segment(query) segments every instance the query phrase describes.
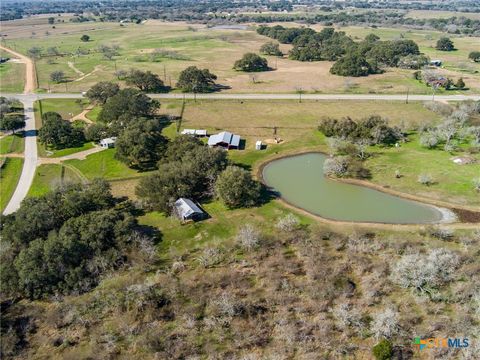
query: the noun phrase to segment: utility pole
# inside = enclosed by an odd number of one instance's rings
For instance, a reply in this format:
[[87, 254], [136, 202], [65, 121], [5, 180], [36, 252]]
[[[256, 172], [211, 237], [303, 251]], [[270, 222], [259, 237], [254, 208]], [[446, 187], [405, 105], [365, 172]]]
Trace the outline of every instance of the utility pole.
[[167, 78], [166, 73], [166, 66], [164, 63], [163, 67], [164, 73], [164, 80], [166, 83]]
[[406, 102], [406, 104], [408, 104], [409, 98], [409, 87], [407, 87]]

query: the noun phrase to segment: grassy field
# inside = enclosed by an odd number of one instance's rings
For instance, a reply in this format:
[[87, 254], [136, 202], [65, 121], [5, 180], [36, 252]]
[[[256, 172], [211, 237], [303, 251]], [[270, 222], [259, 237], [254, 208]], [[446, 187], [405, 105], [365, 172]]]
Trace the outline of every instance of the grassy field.
[[[40, 59], [37, 63], [40, 88], [59, 92], [72, 91], [84, 91], [100, 80], [115, 80], [114, 71], [135, 68], [154, 71], [168, 84], [174, 85], [180, 71], [190, 65], [208, 68], [218, 76], [218, 83], [230, 87], [224, 92], [293, 92], [300, 87], [306, 92], [329, 93], [407, 93], [405, 92], [430, 94], [430, 89], [412, 79], [411, 70], [391, 69], [385, 73], [362, 78], [345, 78], [329, 74], [332, 62], [320, 62], [306, 63], [280, 58], [268, 57], [270, 65], [277, 70], [258, 74], [254, 84], [249, 74], [233, 71], [233, 62], [247, 52], [258, 52], [260, 46], [270, 39], [259, 35], [252, 29], [232, 30], [209, 28], [202, 25], [194, 25], [178, 22], [172, 23], [150, 20], [142, 24], [127, 24], [122, 27], [114, 23], [101, 23], [83, 24], [61, 23], [47, 35], [41, 31], [24, 31], [19, 22], [14, 26], [6, 21], [3, 31], [10, 36], [7, 44], [25, 53], [31, 46], [39, 46], [45, 49], [56, 45], [61, 52], [71, 52], [79, 48], [91, 51], [88, 55], [74, 56], [59, 56]], [[478, 38], [451, 35], [459, 51], [446, 53], [433, 50], [436, 41], [444, 33], [432, 31], [361, 27], [338, 27], [358, 40], [370, 33], [375, 33], [383, 39], [407, 38], [417, 41], [422, 51], [434, 58], [443, 59], [446, 68], [439, 71], [455, 79], [462, 76], [471, 91], [478, 91], [480, 87], [480, 65], [469, 61], [467, 57], [469, 52], [478, 48]], [[114, 61], [106, 60], [96, 49], [101, 45], [120, 45], [119, 55]], [[50, 73], [56, 70], [63, 70], [71, 82], [64, 84], [52, 84], [49, 80]], [[171, 51], [175, 55], [153, 58], [150, 54], [156, 49]], [[78, 38], [84, 33], [91, 35], [91, 41], [84, 43]], [[300, 26], [294, 23], [281, 23], [285, 26]], [[285, 53], [289, 50], [289, 45], [281, 45]], [[321, 29], [320, 25], [312, 25], [316, 29]]]
[[19, 153], [23, 152], [24, 146], [24, 139], [23, 134], [17, 134], [13, 135], [9, 135], [4, 137], [0, 139], [0, 154]]
[[35, 108], [38, 109], [41, 102], [42, 113], [50, 112], [56, 112], [60, 114], [64, 119], [69, 119], [82, 112], [88, 104], [88, 100], [78, 99], [47, 99], [38, 101], [35, 105]]
[[405, 16], [405, 17], [417, 19], [433, 19], [457, 17], [464, 17], [469, 19], [478, 20], [480, 19], [480, 13], [458, 12], [454, 11], [426, 10], [410, 10]]
[[10, 53], [0, 50], [0, 57], [6, 57], [11, 59], [8, 62], [0, 64], [0, 92], [11, 93], [22, 93], [24, 89], [25, 65], [20, 63], [14, 62], [17, 60]]
[[40, 196], [45, 194], [55, 188], [64, 184], [79, 182], [81, 181], [75, 171], [73, 171], [67, 167], [57, 164], [43, 164], [37, 168], [37, 170], [31, 187], [27, 196], [31, 197]]
[[139, 173], [135, 170], [129, 168], [124, 164], [114, 158], [115, 149], [109, 149], [104, 151], [90, 155], [84, 160], [67, 160], [65, 163], [74, 167], [80, 171], [87, 179], [93, 179], [97, 177], [102, 177], [108, 180], [119, 179], [125, 179], [139, 176], [144, 173]]
[[8, 202], [13, 194], [17, 184], [20, 177], [21, 172], [23, 163], [23, 159], [19, 158], [6, 158], [0, 170], [0, 213], [3, 212], [4, 208], [7, 206]]

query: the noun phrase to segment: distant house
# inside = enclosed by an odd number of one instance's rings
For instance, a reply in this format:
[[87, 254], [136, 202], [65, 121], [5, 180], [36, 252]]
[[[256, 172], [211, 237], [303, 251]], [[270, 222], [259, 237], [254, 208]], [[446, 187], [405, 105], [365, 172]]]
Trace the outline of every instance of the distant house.
[[174, 207], [175, 214], [181, 221], [196, 221], [204, 219], [206, 217], [206, 213], [198, 206], [191, 200], [186, 198], [180, 198], [175, 202]]
[[227, 149], [238, 149], [240, 144], [240, 136], [231, 133], [226, 131], [213, 135], [211, 135], [208, 140], [208, 145], [211, 147], [221, 147]]
[[434, 66], [438, 67], [442, 66], [442, 61], [437, 59], [435, 60], [431, 60], [429, 64], [431, 65], [429, 66]]
[[104, 148], [111, 148], [115, 147], [116, 137], [108, 137], [110, 138], [105, 138], [101, 140], [100, 141], [100, 146]]
[[258, 150], [262, 150], [263, 146], [262, 141], [258, 140], [259, 141], [256, 141], [255, 145], [255, 149]]
[[206, 137], [207, 135], [207, 131], [203, 129], [185, 129], [180, 133], [183, 135], [189, 135], [197, 137]]

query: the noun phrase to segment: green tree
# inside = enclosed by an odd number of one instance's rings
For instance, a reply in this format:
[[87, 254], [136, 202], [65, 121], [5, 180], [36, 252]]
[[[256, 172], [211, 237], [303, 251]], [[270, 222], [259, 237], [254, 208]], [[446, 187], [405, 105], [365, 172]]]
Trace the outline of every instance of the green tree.
[[480, 51], [472, 51], [474, 52], [470, 52], [468, 58], [473, 61], [476, 62], [480, 62]]
[[120, 90], [118, 85], [114, 83], [106, 81], [102, 81], [94, 85], [86, 92], [86, 96], [91, 102], [103, 105], [109, 98], [117, 94]]
[[82, 35], [80, 39], [82, 42], [86, 42], [90, 41], [90, 36], [85, 34], [83, 35]]
[[168, 88], [164, 84], [157, 74], [153, 74], [152, 72], [148, 71], [144, 72], [140, 70], [131, 69], [129, 74], [127, 75], [126, 80], [127, 85], [136, 87], [140, 90], [145, 92], [156, 93], [160, 93], [167, 92]]
[[36, 46], [32, 46], [34, 47], [29, 48], [27, 52], [27, 55], [32, 58], [34, 59], [38, 59], [41, 57], [42, 53], [42, 48]]
[[464, 89], [466, 85], [463, 79], [463, 78], [460, 77], [455, 84], [455, 87], [458, 89]]
[[56, 83], [60, 83], [64, 81], [65, 81], [65, 73], [62, 71], [53, 71], [50, 75], [50, 80]]
[[150, 117], [157, 111], [160, 106], [159, 102], [150, 98], [139, 90], [131, 88], [127, 88], [121, 90], [115, 95], [108, 98], [98, 116], [99, 121], [107, 122], [118, 121], [121, 117], [120, 127], [125, 126], [130, 118], [145, 117]]
[[146, 169], [154, 167], [161, 156], [167, 140], [161, 135], [162, 127], [157, 119], [151, 119], [139, 118], [131, 121], [118, 137], [115, 144], [117, 151], [115, 157], [129, 166], [142, 169]]
[[79, 128], [74, 127], [69, 121], [63, 120], [58, 113], [48, 112], [42, 115], [42, 127], [40, 128], [38, 136], [41, 143], [56, 149], [71, 147], [81, 146], [85, 140], [84, 137], [83, 131]]
[[172, 202], [176, 200], [180, 197], [190, 197], [196, 199], [209, 198], [213, 192], [213, 185], [218, 175], [227, 165], [227, 155], [225, 151], [218, 149], [206, 147], [199, 141], [188, 136], [179, 136], [169, 144], [162, 159], [158, 162], [158, 171], [147, 177], [142, 178], [136, 189], [137, 195], [144, 200], [151, 209], [170, 213]]
[[436, 49], [442, 51], [451, 51], [455, 50], [454, 43], [447, 37], [442, 37], [437, 41], [436, 45]]
[[266, 59], [254, 53], [245, 53], [241, 59], [236, 61], [234, 65], [234, 69], [238, 71], [252, 72], [256, 72], [265, 71], [269, 70], [268, 63]]
[[96, 123], [89, 125], [85, 130], [85, 137], [87, 141], [99, 142], [100, 140], [105, 138], [109, 136], [109, 129], [105, 124], [101, 123]]
[[215, 81], [217, 78], [217, 76], [213, 74], [207, 69], [201, 70], [194, 66], [190, 66], [181, 72], [178, 80], [176, 86], [184, 92], [206, 93], [214, 91], [216, 87]]
[[237, 208], [254, 206], [259, 201], [261, 188], [259, 183], [252, 179], [251, 175], [248, 171], [236, 166], [228, 166], [219, 176], [216, 182], [215, 188], [216, 194], [229, 208]]
[[369, 62], [362, 55], [355, 53], [351, 53], [340, 59], [330, 68], [330, 73], [337, 75], [344, 76], [350, 76], [354, 77], [367, 76], [370, 74], [375, 73], [375, 71]]
[[48, 20], [48, 24], [54, 24], [55, 20], [55, 18], [53, 17], [49, 17]]
[[271, 41], [262, 45], [260, 49], [260, 53], [267, 55], [274, 56], [282, 56], [283, 54], [280, 49], [278, 43]]
[[25, 127], [25, 120], [23, 115], [13, 114], [9, 114], [2, 116], [0, 119], [0, 129], [4, 130], [11, 131], [15, 134], [15, 131], [24, 127]]
[[383, 339], [373, 347], [372, 352], [376, 360], [387, 360], [391, 359], [393, 352], [392, 346], [391, 342], [386, 339]]

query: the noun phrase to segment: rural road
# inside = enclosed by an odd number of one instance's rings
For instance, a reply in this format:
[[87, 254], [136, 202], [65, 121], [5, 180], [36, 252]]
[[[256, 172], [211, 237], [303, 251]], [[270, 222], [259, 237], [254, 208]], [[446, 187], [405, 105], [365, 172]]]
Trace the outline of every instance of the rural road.
[[[195, 94], [169, 93], [171, 94], [147, 94], [154, 99], [193, 99], [218, 100], [300, 100], [299, 94], [290, 93], [282, 94], [269, 94], [265, 93], [251, 94], [227, 94], [223, 93]], [[406, 94], [301, 94], [301, 100], [366, 100], [389, 101], [406, 101]], [[48, 94], [23, 95], [21, 94], [0, 94], [3, 96], [16, 98], [22, 101], [24, 99], [76, 99], [84, 97], [81, 93], [50, 93]], [[435, 96], [435, 101], [460, 101], [473, 100], [480, 101], [480, 94], [475, 94], [471, 95], [439, 95]], [[432, 95], [408, 95], [408, 101], [432, 101]]]
[[24, 94], [29, 94], [34, 92], [36, 88], [35, 66], [33, 62], [30, 58], [15, 51], [0, 45], [0, 49], [4, 50], [4, 51], [8, 52], [21, 60], [26, 66], [25, 80], [24, 89]]
[[26, 123], [25, 130], [25, 141], [24, 162], [22, 172], [16, 188], [10, 200], [3, 213], [5, 216], [14, 212], [20, 207], [20, 204], [27, 194], [33, 181], [38, 161], [35, 124], [33, 105], [35, 97], [28, 96], [21, 100], [24, 106], [24, 111]]

